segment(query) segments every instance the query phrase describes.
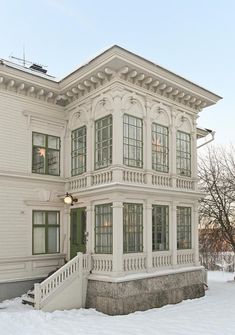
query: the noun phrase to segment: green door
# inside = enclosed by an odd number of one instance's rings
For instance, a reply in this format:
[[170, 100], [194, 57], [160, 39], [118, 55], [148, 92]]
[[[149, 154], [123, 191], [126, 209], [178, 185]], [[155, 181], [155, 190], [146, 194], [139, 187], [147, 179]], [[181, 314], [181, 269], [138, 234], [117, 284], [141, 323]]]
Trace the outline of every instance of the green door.
[[70, 214], [71, 218], [70, 223], [71, 221], [70, 230], [70, 258], [71, 258], [75, 257], [78, 252], [86, 253], [86, 238], [85, 234], [86, 230], [86, 208], [78, 208], [76, 209], [72, 209]]

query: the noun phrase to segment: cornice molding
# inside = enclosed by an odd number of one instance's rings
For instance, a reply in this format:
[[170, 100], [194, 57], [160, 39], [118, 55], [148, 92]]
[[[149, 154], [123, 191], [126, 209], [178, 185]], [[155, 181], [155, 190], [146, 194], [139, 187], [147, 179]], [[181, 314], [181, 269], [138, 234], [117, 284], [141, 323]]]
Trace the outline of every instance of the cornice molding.
[[[187, 108], [194, 110], [194, 112], [199, 112], [205, 107], [215, 104], [220, 98], [220, 97], [205, 89], [175, 74], [121, 48], [117, 47], [113, 47], [78, 69], [63, 79], [59, 82], [42, 79], [18, 69], [14, 72], [13, 68], [0, 66], [0, 91], [3, 90], [14, 92], [21, 95], [65, 107], [88, 96], [92, 93], [97, 92], [102, 88], [106, 87], [113, 83], [120, 82], [124, 85], [130, 85], [153, 95], [157, 98], [163, 98]], [[21, 76], [18, 75], [22, 72]]]
[[54, 104], [65, 105], [62, 103], [63, 99], [63, 98], [60, 93], [56, 90], [48, 88], [45, 88], [45, 86], [41, 84], [41, 85], [36, 82], [34, 83], [27, 81], [27, 79], [18, 78], [13, 76], [6, 73], [1, 73], [0, 71], [0, 91], [5, 91], [14, 92], [15, 94], [36, 99], [41, 101], [50, 103]]

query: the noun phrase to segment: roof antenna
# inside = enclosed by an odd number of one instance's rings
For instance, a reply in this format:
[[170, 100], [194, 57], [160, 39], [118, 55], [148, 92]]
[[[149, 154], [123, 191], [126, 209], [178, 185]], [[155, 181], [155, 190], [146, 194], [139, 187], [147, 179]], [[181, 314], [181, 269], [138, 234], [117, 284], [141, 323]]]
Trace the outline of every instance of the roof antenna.
[[21, 58], [10, 55], [9, 58], [16, 60], [20, 63], [25, 67], [28, 65], [30, 69], [43, 73], [45, 73], [48, 71], [44, 68], [48, 67], [46, 65], [38, 64], [38, 63], [27, 60], [26, 61], [25, 51], [25, 47], [23, 44], [23, 58]]
[[30, 61], [28, 61], [26, 60], [25, 53], [25, 45], [23, 45], [23, 56], [22, 58], [16, 57], [11, 54], [9, 57], [9, 58], [14, 59], [18, 61], [20, 63], [25, 67], [27, 66], [25, 65], [30, 65], [34, 63]]

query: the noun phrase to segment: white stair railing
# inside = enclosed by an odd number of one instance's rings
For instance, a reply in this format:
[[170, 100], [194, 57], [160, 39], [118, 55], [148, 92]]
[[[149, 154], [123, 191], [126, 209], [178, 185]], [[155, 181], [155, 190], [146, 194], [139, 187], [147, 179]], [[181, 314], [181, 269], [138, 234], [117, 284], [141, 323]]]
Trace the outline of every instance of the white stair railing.
[[[75, 257], [42, 282], [40, 283], [34, 284], [35, 304], [35, 309], [42, 309], [45, 303], [50, 297], [54, 296], [54, 292], [59, 291], [59, 289], [64, 287], [70, 283], [74, 278], [79, 278], [82, 287], [83, 275], [85, 273], [89, 274], [90, 266], [90, 260], [88, 255], [83, 255], [82, 253], [78, 253]], [[60, 309], [60, 307], [57, 308]], [[82, 291], [81, 294], [82, 296]]]

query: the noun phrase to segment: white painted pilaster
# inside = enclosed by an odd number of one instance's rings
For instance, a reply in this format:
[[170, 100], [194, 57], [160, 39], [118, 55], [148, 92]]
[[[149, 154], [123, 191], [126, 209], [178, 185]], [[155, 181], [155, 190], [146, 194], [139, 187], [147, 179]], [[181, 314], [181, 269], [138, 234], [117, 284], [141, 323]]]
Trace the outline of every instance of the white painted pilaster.
[[[61, 167], [60, 171], [60, 175], [65, 177], [66, 178], [70, 177], [71, 175], [71, 158], [69, 159], [67, 159], [67, 157], [71, 157], [71, 131], [67, 125], [65, 126], [63, 135], [61, 139], [61, 150], [60, 167]], [[62, 163], [61, 161], [62, 158]]]
[[113, 164], [116, 168], [113, 172], [113, 178], [115, 182], [121, 182], [122, 180], [122, 171], [119, 167], [123, 165], [123, 114], [122, 109], [121, 92], [117, 90], [117, 91], [114, 92], [113, 97], [114, 104], [113, 105], [114, 109], [113, 110]]
[[88, 175], [87, 182], [87, 186], [91, 186], [91, 174], [94, 169], [94, 146], [95, 140], [94, 135], [95, 137], [94, 131], [95, 133], [94, 124], [94, 120], [92, 119], [90, 119], [88, 123], [87, 121], [87, 169]]
[[86, 208], [86, 253], [91, 254], [93, 251], [93, 247], [92, 243], [93, 237], [94, 228], [93, 224], [94, 212], [94, 206], [90, 205], [89, 204]]
[[[197, 137], [196, 130], [195, 128], [193, 132], [191, 132], [191, 174], [193, 179], [197, 180], [198, 171], [197, 166]], [[197, 182], [195, 182], [195, 190], [197, 190]]]
[[113, 161], [113, 165], [122, 165], [123, 163], [123, 117], [121, 101], [121, 95], [119, 91], [115, 91], [114, 93], [114, 97], [113, 99], [114, 103], [113, 108], [114, 106], [113, 113]]
[[123, 203], [119, 201], [114, 201], [112, 206], [113, 210], [113, 276], [117, 276], [121, 274], [123, 271]]
[[172, 254], [172, 264], [174, 266], [172, 267], [177, 266], [177, 205], [174, 201], [172, 204], [171, 218], [170, 223], [170, 232], [169, 230], [170, 235], [170, 239]]
[[192, 216], [193, 216], [192, 225], [193, 230], [192, 228], [193, 245], [195, 261], [195, 265], [198, 266], [200, 265], [199, 258], [199, 244], [198, 227], [198, 202], [195, 202], [194, 204]]
[[147, 170], [146, 176], [147, 174], [147, 183], [148, 185], [152, 185], [152, 121], [150, 117], [150, 112], [151, 104], [148, 100], [146, 103], [146, 118], [144, 121], [144, 130], [145, 134], [144, 141], [144, 154], [145, 152], [144, 159], [144, 165], [146, 172]]
[[151, 272], [152, 270], [152, 205], [150, 202], [146, 202], [146, 204], [144, 207], [145, 212], [144, 219], [145, 217], [144, 224], [144, 248], [145, 253], [146, 251], [147, 257], [147, 265], [146, 263], [147, 268], [147, 272]]
[[172, 183], [173, 181], [173, 185], [172, 185], [175, 189], [176, 185], [176, 179], [175, 179], [177, 175], [176, 155], [176, 132], [177, 134], [176, 125], [176, 113], [175, 108], [172, 108], [171, 115], [171, 124], [169, 128], [169, 171], [172, 175], [174, 177]]
[[63, 236], [61, 236], [62, 240], [62, 243], [61, 248], [63, 249], [60, 251], [66, 254], [66, 259], [69, 260], [70, 258], [70, 207], [66, 206], [64, 206], [63, 219]]

